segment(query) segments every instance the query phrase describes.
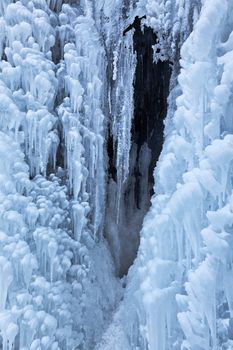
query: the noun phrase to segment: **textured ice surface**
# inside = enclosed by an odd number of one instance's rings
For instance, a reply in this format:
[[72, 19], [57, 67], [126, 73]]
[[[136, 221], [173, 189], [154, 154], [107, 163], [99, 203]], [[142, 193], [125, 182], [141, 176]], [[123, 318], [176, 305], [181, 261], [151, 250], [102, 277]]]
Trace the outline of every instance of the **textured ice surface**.
[[[233, 216], [232, 177], [233, 151], [232, 95], [233, 69], [233, 8], [231, 0], [141, 0], [137, 1], [89, 0], [74, 1], [48, 0], [0, 0], [0, 348], [4, 350], [82, 350], [131, 350], [186, 350], [230, 350], [233, 346], [232, 238]], [[120, 238], [118, 220], [111, 220], [111, 216], [120, 217], [122, 188], [130, 173], [129, 164], [133, 110], [133, 87], [136, 58], [133, 47], [133, 30], [123, 37], [123, 31], [133, 22], [136, 15], [147, 17], [141, 22], [156, 31], [158, 41], [154, 46], [154, 61], [171, 59], [173, 67], [163, 150], [154, 173], [155, 185], [151, 208], [145, 217], [137, 259], [122, 284], [127, 283], [123, 300], [118, 306], [122, 291], [119, 281], [114, 275], [114, 269], [108, 247], [103, 238], [104, 229], [111, 227], [111, 239], [115, 257], [119, 259]], [[116, 179], [108, 182], [108, 166], [107, 145], [109, 134], [112, 138], [115, 149]], [[140, 166], [145, 168], [149, 157], [145, 145]], [[106, 187], [110, 200], [106, 212]], [[105, 212], [111, 213], [106, 221]]]
[[104, 201], [103, 102], [104, 53], [92, 16], [90, 2], [73, 7], [60, 1], [4, 1], [0, 3], [0, 159], [0, 337], [0, 348], [4, 350], [15, 349], [35, 350], [44, 349], [91, 349], [99, 338], [106, 321], [120, 296], [119, 282], [114, 277], [111, 258], [101, 233], [104, 208]]
[[[166, 124], [166, 137], [160, 160], [155, 171], [155, 194], [152, 199], [152, 206], [144, 221], [141, 237], [141, 243], [137, 259], [128, 276], [129, 284], [125, 297], [123, 310], [133, 310], [122, 314], [122, 320], [127, 319], [126, 323], [134, 324], [135, 328], [128, 328], [127, 334], [132, 338], [130, 349], [136, 343], [139, 349], [163, 350], [168, 349], [232, 349], [232, 299], [231, 286], [233, 281], [232, 264], [232, 207], [232, 173], [233, 147], [231, 113], [232, 115], [232, 75], [231, 71], [232, 37], [232, 5], [230, 1], [216, 1], [203, 1], [199, 18], [195, 16], [194, 27], [181, 49], [180, 72], [178, 76], [178, 86], [170, 93], [170, 104]], [[148, 4], [150, 13], [160, 12], [164, 2], [154, 2]], [[175, 110], [172, 102], [176, 98]], [[135, 306], [131, 308], [133, 297]], [[132, 316], [134, 308], [138, 311]], [[194, 6], [192, 0], [189, 5]]]

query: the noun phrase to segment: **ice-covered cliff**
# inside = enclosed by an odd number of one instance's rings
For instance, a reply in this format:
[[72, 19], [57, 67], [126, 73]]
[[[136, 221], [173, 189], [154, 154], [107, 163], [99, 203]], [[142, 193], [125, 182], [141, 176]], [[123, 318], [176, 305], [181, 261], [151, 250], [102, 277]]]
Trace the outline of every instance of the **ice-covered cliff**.
[[[233, 273], [232, 268], [232, 163], [233, 158], [232, 115], [232, 50], [233, 10], [231, 1], [211, 1], [205, 0], [193, 12], [193, 28], [180, 50], [180, 69], [177, 86], [171, 90], [165, 130], [165, 139], [161, 156], [154, 172], [155, 182], [151, 207], [144, 220], [137, 259], [131, 269], [128, 278], [128, 287], [124, 303], [118, 313], [118, 322], [127, 332], [130, 348], [161, 350], [170, 349], [232, 349], [232, 296]], [[191, 0], [189, 5], [195, 5]]]
[[0, 53], [1, 57], [0, 68], [0, 153], [0, 199], [0, 329], [2, 349], [69, 349], [80, 348], [91, 349], [101, 336], [101, 332], [121, 294], [120, 284], [114, 276], [111, 256], [102, 238], [105, 191], [104, 137], [105, 120], [103, 113], [104, 103], [105, 59], [104, 52], [91, 10], [91, 4], [65, 3], [58, 1], [4, 1], [0, 2]]
[[25, 0], [0, 0], [0, 282], [0, 348], [4, 350], [92, 350], [168, 350], [172, 349], [213, 350], [233, 350], [233, 273], [232, 268], [233, 186], [233, 94], [233, 5], [231, 0]]

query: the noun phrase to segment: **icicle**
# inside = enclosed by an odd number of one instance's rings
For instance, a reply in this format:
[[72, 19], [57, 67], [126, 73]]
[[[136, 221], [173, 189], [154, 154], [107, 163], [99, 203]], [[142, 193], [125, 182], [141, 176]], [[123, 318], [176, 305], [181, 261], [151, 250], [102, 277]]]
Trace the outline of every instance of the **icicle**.
[[0, 297], [0, 311], [3, 311], [5, 308], [8, 291], [9, 287], [11, 284], [13, 279], [12, 268], [10, 263], [5, 257], [1, 256], [0, 259], [0, 284], [1, 288]]
[[118, 68], [118, 74], [119, 78], [117, 83], [116, 94], [114, 97], [113, 126], [113, 135], [114, 139], [117, 144], [117, 158], [116, 162], [117, 166], [117, 182], [118, 186], [117, 203], [117, 223], [119, 220], [119, 214], [121, 202], [122, 188], [124, 182], [126, 181], [129, 169], [129, 155], [131, 144], [131, 124], [133, 116], [133, 110], [134, 106], [133, 99], [133, 83], [136, 65], [136, 56], [134, 52], [133, 39], [132, 33], [128, 33], [124, 38], [124, 41], [120, 44], [117, 62], [115, 58], [114, 64], [118, 66], [114, 68], [115, 75]]
[[83, 206], [77, 203], [78, 204], [74, 204], [72, 208], [73, 212], [73, 225], [74, 229], [75, 239], [79, 242], [81, 237], [83, 228], [86, 222], [85, 214], [85, 210]]
[[18, 332], [18, 326], [14, 323], [12, 321], [10, 313], [6, 311], [7, 312], [1, 312], [0, 315], [0, 334], [2, 338], [3, 342], [2, 341], [3, 348], [1, 349], [6, 350], [13, 348], [15, 338]]
[[58, 246], [55, 240], [54, 241], [50, 241], [48, 245], [48, 253], [50, 260], [50, 281], [53, 282], [53, 278], [54, 264], [54, 259], [57, 253], [58, 247]]
[[83, 147], [81, 142], [81, 138], [78, 129], [73, 127], [68, 133], [67, 138], [67, 165], [69, 173], [69, 178], [70, 188], [73, 192], [74, 199], [78, 199], [79, 193], [80, 192], [83, 175], [82, 174], [82, 161]]

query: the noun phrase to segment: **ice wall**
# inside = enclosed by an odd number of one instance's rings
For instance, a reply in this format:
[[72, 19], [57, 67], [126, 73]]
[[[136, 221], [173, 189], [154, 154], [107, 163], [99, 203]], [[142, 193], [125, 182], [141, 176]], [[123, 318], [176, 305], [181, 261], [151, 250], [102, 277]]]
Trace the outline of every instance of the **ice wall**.
[[[231, 349], [233, 336], [232, 295], [232, 162], [233, 158], [232, 92], [233, 8], [230, 0], [176, 1], [163, 0], [115, 1], [1, 0], [0, 5], [0, 290], [0, 346], [3, 350], [16, 349], [44, 350], [67, 349], [97, 350], [116, 349], [164, 350], [173, 349]], [[154, 30], [158, 39], [153, 47], [155, 63], [168, 60], [173, 63], [168, 112], [165, 124], [165, 140], [162, 153], [154, 173], [155, 183], [151, 208], [144, 221], [137, 259], [123, 283], [127, 282], [124, 299], [112, 318], [112, 313], [122, 294], [119, 281], [114, 277], [114, 266], [102, 232], [107, 236], [117, 265], [122, 254], [121, 245], [128, 242], [122, 233], [125, 222], [121, 220], [125, 207], [121, 205], [125, 186], [131, 173], [130, 156], [135, 155], [132, 148], [131, 130], [134, 112], [133, 93], [136, 59], [133, 44], [133, 32], [122, 33], [137, 17], [146, 15], [143, 23]], [[142, 149], [140, 169], [147, 169], [149, 156], [146, 146]], [[107, 155], [108, 139], [113, 150]]]
[[[181, 48], [180, 72], [178, 76], [178, 85], [171, 91], [169, 101], [170, 105], [167, 117], [165, 142], [161, 156], [155, 172], [155, 194], [152, 199], [152, 206], [144, 221], [138, 257], [128, 276], [129, 283], [124, 302], [118, 314], [130, 327], [125, 326], [130, 348], [161, 350], [170, 349], [232, 349], [232, 295], [231, 288], [233, 275], [232, 270], [232, 163], [233, 158], [232, 137], [232, 76], [231, 72], [232, 60], [232, 36], [233, 22], [231, 1], [216, 1], [202, 1], [200, 14], [198, 18], [199, 4], [184, 18], [184, 22], [193, 18], [194, 28]], [[155, 19], [151, 18], [151, 24], [157, 26], [158, 20], [164, 21], [163, 16], [159, 17], [163, 2], [151, 2], [147, 4], [148, 10], [156, 14]], [[192, 7], [196, 4], [191, 1], [184, 4]], [[180, 11], [185, 12], [185, 7], [180, 6]], [[166, 3], [171, 7], [171, 1]]]
[[91, 349], [100, 337], [103, 328], [120, 296], [119, 284], [113, 274], [112, 260], [102, 237], [102, 221], [104, 210], [104, 118], [102, 109], [104, 105], [103, 83], [105, 71], [104, 51], [94, 22], [91, 2], [64, 4], [60, 1], [33, 0], [11, 1], [5, 0], [0, 3], [0, 172], [1, 181], [0, 195], [0, 348], [4, 350], [11, 349]]
[[[109, 178], [107, 184], [107, 211], [105, 217], [105, 235], [109, 243], [118, 273], [122, 275], [126, 273], [128, 268], [135, 258], [139, 242], [139, 233], [143, 218], [149, 207], [153, 184], [152, 173], [161, 150], [163, 139], [163, 120], [166, 114], [167, 96], [170, 86], [170, 74], [173, 70], [171, 87], [176, 86], [176, 79], [179, 69], [179, 64], [178, 60], [181, 43], [188, 36], [199, 10], [198, 3], [180, 2], [174, 3], [153, 1], [149, 2], [119, 1], [116, 8], [111, 6], [107, 7], [108, 1], [103, 8], [104, 15], [99, 20], [102, 25], [101, 29], [105, 40], [108, 63], [107, 77], [109, 106], [109, 135], [105, 135], [109, 141]], [[172, 71], [170, 67], [170, 62], [174, 66]], [[138, 17], [142, 19], [134, 20]]]

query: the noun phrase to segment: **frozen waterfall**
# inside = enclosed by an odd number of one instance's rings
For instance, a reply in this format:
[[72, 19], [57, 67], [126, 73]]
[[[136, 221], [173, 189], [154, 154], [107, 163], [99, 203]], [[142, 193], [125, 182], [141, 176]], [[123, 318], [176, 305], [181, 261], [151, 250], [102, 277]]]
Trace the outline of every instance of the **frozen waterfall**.
[[0, 0], [0, 350], [233, 350], [233, 148], [233, 4], [231, 0]]

